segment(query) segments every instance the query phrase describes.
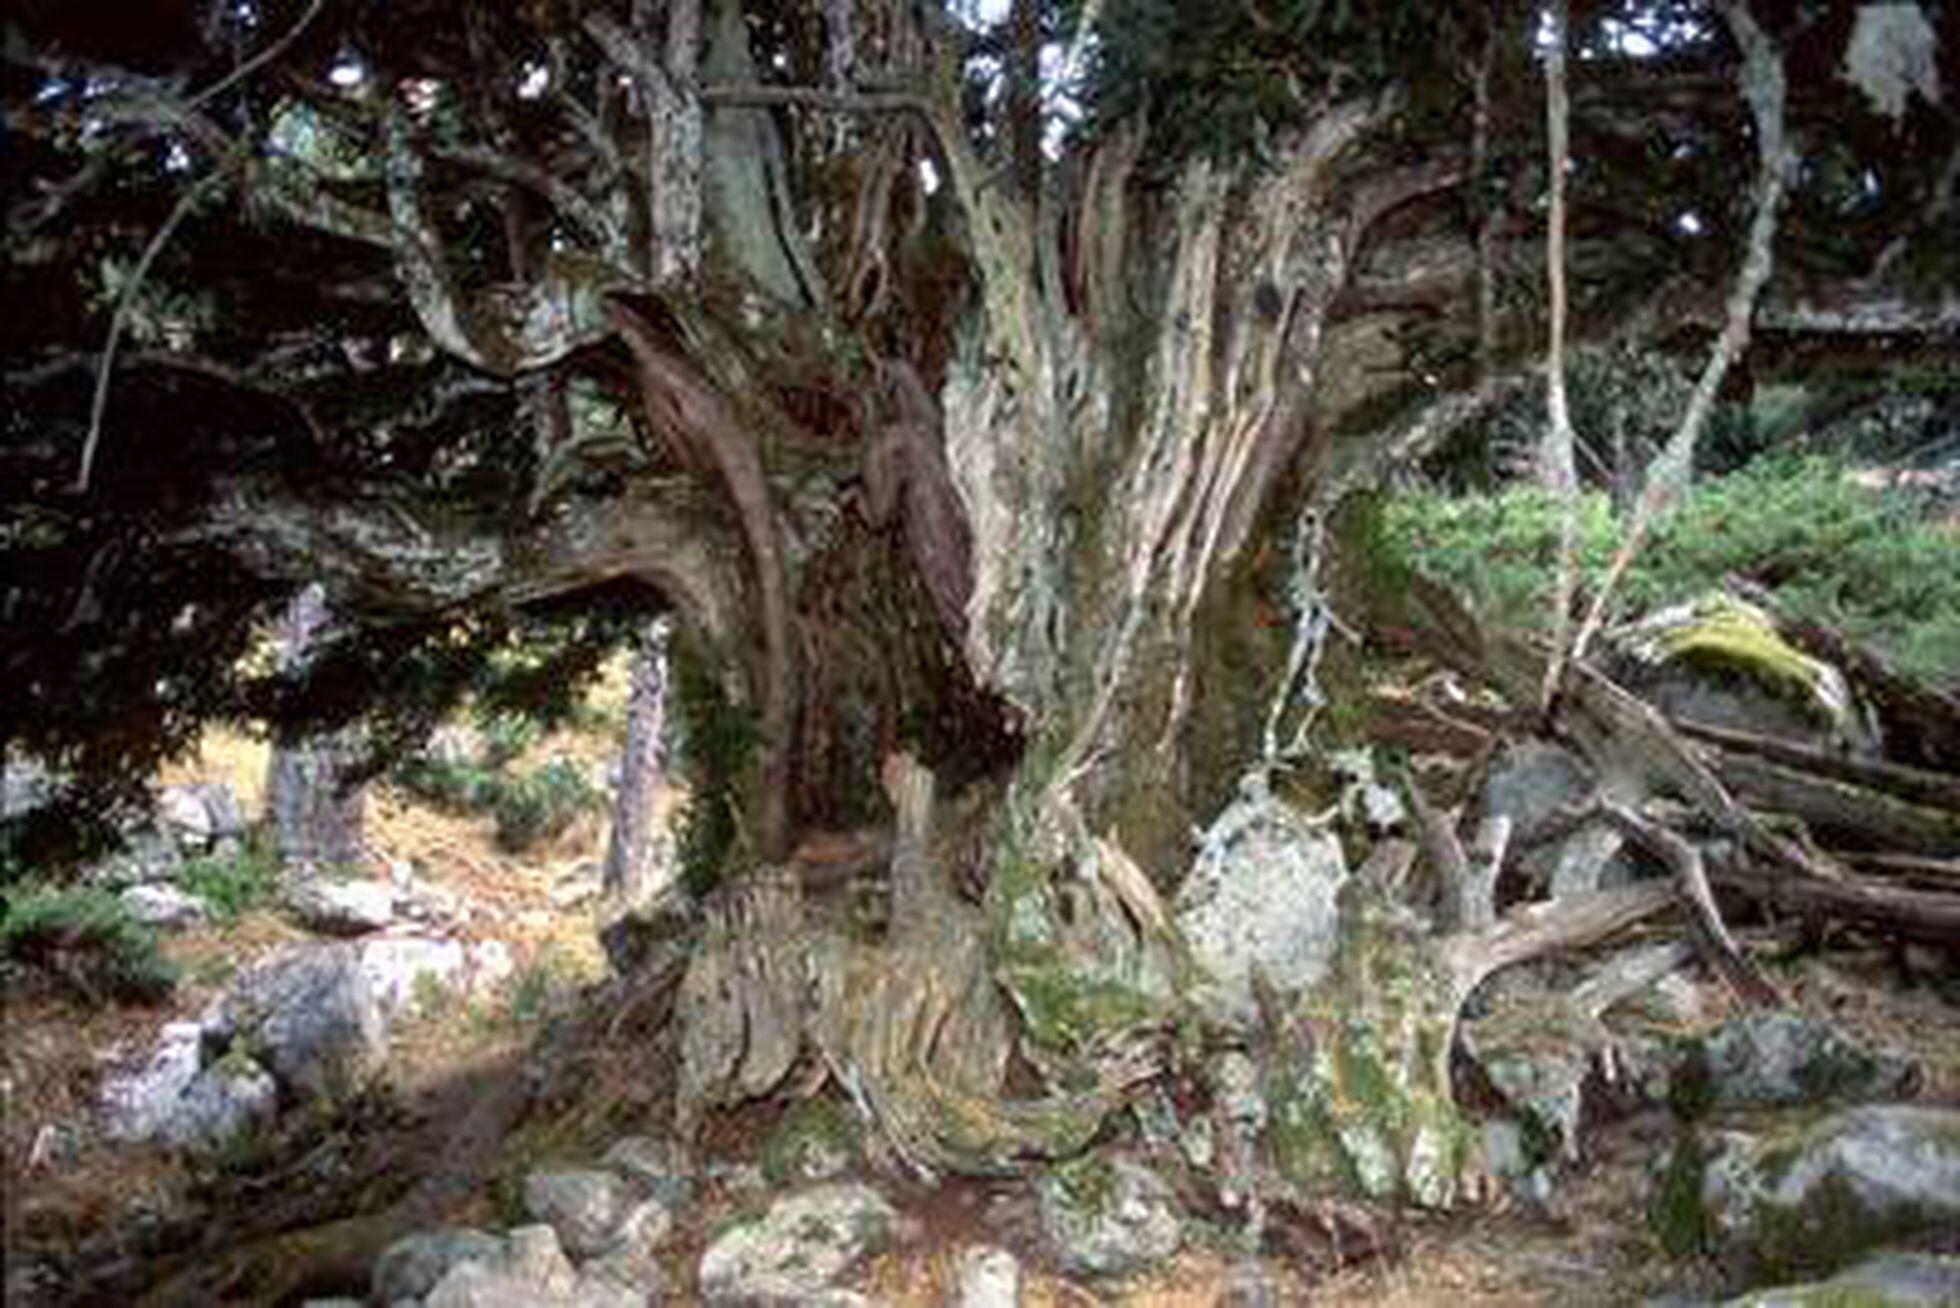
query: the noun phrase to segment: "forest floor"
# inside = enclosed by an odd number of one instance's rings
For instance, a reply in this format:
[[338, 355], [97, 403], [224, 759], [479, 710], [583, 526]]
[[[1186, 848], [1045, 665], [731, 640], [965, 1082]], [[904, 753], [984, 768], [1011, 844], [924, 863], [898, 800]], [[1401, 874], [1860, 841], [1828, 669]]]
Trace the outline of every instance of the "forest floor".
[[[551, 890], [565, 872], [603, 853], [603, 822], [586, 818], [541, 849], [515, 856], [496, 847], [490, 818], [448, 814], [383, 785], [370, 802], [368, 838], [380, 860], [404, 859], [480, 909], [455, 935], [507, 942], [517, 968], [500, 994], [432, 1011], [397, 1027], [384, 1088], [331, 1132], [286, 1140], [276, 1159], [223, 1157], [191, 1165], [157, 1151], [108, 1145], [72, 1126], [91, 1119], [105, 1072], [143, 1058], [164, 1022], [195, 1016], [242, 966], [305, 935], [265, 908], [171, 937], [164, 946], [186, 979], [162, 1008], [86, 1008], [51, 995], [8, 995], [4, 1013], [9, 1110], [4, 1126], [7, 1251], [131, 1248], [119, 1235], [146, 1224], [173, 1241], [191, 1229], [204, 1253], [292, 1239], [295, 1228], [342, 1222], [376, 1204], [396, 1206], [400, 1225], [454, 1220], [506, 1226], [512, 1219], [511, 1176], [544, 1161], [581, 1162], [601, 1132], [657, 1131], [658, 1070], [635, 1058], [630, 1037], [574, 1047], [584, 1089], [549, 1122], [510, 1135], [542, 1058], [566, 1059], [565, 1043], [543, 1038], [554, 1015], [574, 1015], [605, 976], [598, 905], [554, 906]], [[1664, 1262], [1644, 1220], [1650, 1168], [1670, 1141], [1666, 1118], [1650, 1113], [1592, 1129], [1585, 1164], [1561, 1185], [1552, 1212], [1494, 1205], [1444, 1218], [1408, 1217], [1389, 1230], [1393, 1252], [1308, 1284], [1281, 1260], [1265, 1259], [1257, 1276], [1270, 1301], [1385, 1308], [1439, 1304], [1624, 1304], [1695, 1284], [1695, 1271]], [[1021, 1257], [1028, 1308], [1103, 1304], [1174, 1308], [1246, 1303], [1244, 1257], [1197, 1242], [1158, 1275], [1117, 1288], [1073, 1283], [1046, 1261], [1026, 1189], [974, 1184], [928, 1191], [878, 1178], [910, 1220], [908, 1238], [858, 1276], [861, 1289], [896, 1308], [936, 1306], [958, 1250], [975, 1242], [1002, 1245]], [[1800, 1007], [1859, 1037], [1916, 1055], [1927, 1069], [1926, 1099], [1960, 1103], [1960, 1010], [1930, 988], [1903, 986], [1888, 954], [1835, 951], [1784, 965], [1780, 979]], [[231, 784], [247, 814], [258, 812], [264, 746], [222, 734], [166, 778]], [[688, 1285], [694, 1256], [742, 1198], [710, 1184], [672, 1251], [669, 1285]], [[293, 1193], [294, 1154], [317, 1161], [337, 1133], [336, 1173], [317, 1212]], [[713, 1135], [738, 1164], [758, 1162], [767, 1115]], [[543, 746], [598, 756], [611, 743], [592, 736]], [[233, 1284], [225, 1301], [267, 1302], [249, 1276]], [[384, 1231], [365, 1228], [349, 1246], [363, 1257]], [[199, 1301], [166, 1291], [158, 1302]], [[109, 1302], [86, 1294], [53, 1301]]]

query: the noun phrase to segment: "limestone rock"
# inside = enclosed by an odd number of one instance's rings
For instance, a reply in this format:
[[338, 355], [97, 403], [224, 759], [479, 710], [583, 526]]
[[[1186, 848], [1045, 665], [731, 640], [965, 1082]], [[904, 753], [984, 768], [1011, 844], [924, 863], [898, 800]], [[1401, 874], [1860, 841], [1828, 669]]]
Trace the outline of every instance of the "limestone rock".
[[698, 1267], [701, 1292], [707, 1300], [813, 1302], [830, 1290], [833, 1282], [861, 1257], [885, 1247], [891, 1239], [898, 1214], [878, 1192], [858, 1182], [825, 1184], [778, 1200], [761, 1219], [736, 1226], [711, 1242]]
[[406, 1299], [424, 1299], [454, 1267], [470, 1261], [493, 1267], [502, 1261], [506, 1245], [502, 1239], [471, 1228], [448, 1227], [412, 1234], [393, 1243], [376, 1259], [371, 1278], [372, 1297], [382, 1305], [391, 1305]]
[[1710, 1110], [1910, 1097], [1920, 1080], [1919, 1068], [1909, 1060], [1851, 1041], [1829, 1025], [1795, 1013], [1780, 1011], [1749, 1011], [1687, 1045], [1673, 1071], [1671, 1093], [1676, 1109], [1689, 1117]]
[[234, 1051], [201, 1069], [186, 1087], [160, 1133], [167, 1142], [189, 1149], [215, 1148], [271, 1124], [278, 1112], [278, 1087], [271, 1074], [241, 1052]]
[[315, 877], [302, 880], [288, 893], [287, 906], [296, 921], [309, 930], [323, 934], [339, 936], [359, 936], [386, 928], [394, 921], [394, 890], [388, 883], [369, 879], [341, 880]]
[[1945, 1308], [1960, 1303], [1960, 1256], [1916, 1253], [1891, 1253], [1869, 1259], [1824, 1281], [1758, 1290], [1728, 1301], [1724, 1308]]
[[1041, 1223], [1063, 1266], [1071, 1272], [1097, 1277], [1130, 1275], [1170, 1258], [1182, 1244], [1184, 1227], [1168, 1183], [1144, 1165], [1126, 1158], [1106, 1159], [1092, 1155], [1049, 1171], [1037, 1185]]
[[210, 915], [209, 905], [201, 898], [169, 883], [144, 883], [123, 889], [118, 897], [123, 906], [135, 920], [151, 927], [168, 930], [188, 927], [206, 921]]
[[611, 1243], [628, 1208], [627, 1185], [610, 1171], [588, 1170], [533, 1171], [524, 1182], [525, 1211], [536, 1221], [550, 1225], [567, 1251], [580, 1259], [599, 1253]]
[[357, 947], [359, 964], [386, 1020], [417, 1009], [420, 1005], [444, 993], [462, 990], [469, 982], [469, 957], [464, 945], [455, 940], [410, 936], [391, 936], [362, 941]]
[[1664, 1244], [1675, 1254], [1712, 1253], [1728, 1270], [1756, 1281], [1832, 1271], [1871, 1250], [1927, 1233], [1960, 1229], [1960, 1109], [1898, 1104], [1860, 1106], [1763, 1133], [1720, 1132], [1705, 1146], [1692, 1139], [1681, 1144], [1668, 1168], [1652, 1212]]
[[203, 1066], [203, 1028], [198, 1022], [174, 1022], [165, 1025], [159, 1033], [157, 1045], [147, 1065], [138, 1072], [108, 1077], [101, 1092], [105, 1133], [114, 1140], [141, 1141], [159, 1138], [184, 1094]]
[[943, 1301], [944, 1308], [1018, 1308], [1020, 1301], [1021, 1269], [1019, 1261], [1006, 1250], [990, 1246], [973, 1246], [961, 1251], [956, 1260], [951, 1285]]
[[509, 1233], [500, 1256], [491, 1261], [467, 1260], [452, 1266], [423, 1301], [424, 1308], [645, 1308], [652, 1300], [648, 1292], [604, 1279], [581, 1275], [566, 1256], [551, 1227], [538, 1225], [516, 1228]]
[[1250, 981], [1256, 970], [1283, 998], [1303, 991], [1323, 975], [1332, 956], [1338, 927], [1336, 895], [1348, 874], [1340, 844], [1332, 833], [1314, 826], [1260, 786], [1251, 787], [1224, 810], [1201, 839], [1197, 857], [1174, 902], [1176, 925], [1208, 979], [1194, 988], [1194, 998], [1216, 1021], [1246, 1028], [1258, 1019]]
[[154, 1141], [193, 1151], [219, 1147], [247, 1131], [268, 1125], [277, 1113], [277, 1084], [268, 1072], [239, 1050], [217, 1057], [219, 1045], [201, 1022], [178, 1022], [165, 1025], [149, 1062], [140, 1072], [109, 1078], [101, 1092], [107, 1136], [127, 1142]]
[[334, 1099], [352, 1092], [375, 1071], [385, 1053], [386, 1027], [383, 1011], [355, 946], [335, 944], [295, 946], [272, 956], [243, 975], [223, 1001], [219, 1022], [222, 1031], [256, 1051], [280, 1082], [301, 1097]]
[[694, 1166], [685, 1148], [676, 1141], [645, 1136], [628, 1136], [616, 1141], [603, 1156], [603, 1164], [627, 1181], [640, 1194], [660, 1201], [672, 1208], [690, 1203], [694, 1194]]

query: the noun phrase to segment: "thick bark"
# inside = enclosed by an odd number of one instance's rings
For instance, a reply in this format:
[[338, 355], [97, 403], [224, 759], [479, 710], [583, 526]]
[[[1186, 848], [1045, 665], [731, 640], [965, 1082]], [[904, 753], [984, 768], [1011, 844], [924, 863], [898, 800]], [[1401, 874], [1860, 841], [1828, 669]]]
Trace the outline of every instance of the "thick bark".
[[[266, 803], [275, 849], [289, 874], [303, 876], [315, 872], [355, 869], [364, 861], [365, 789], [352, 779], [359, 751], [359, 738], [348, 729], [320, 734], [282, 733], [277, 739], [267, 768]], [[290, 603], [280, 631], [281, 675], [296, 680], [304, 677], [330, 618], [324, 588], [315, 583], [302, 589]]]
[[644, 904], [659, 896], [671, 883], [675, 869], [655, 805], [666, 781], [664, 747], [667, 683], [667, 632], [664, 622], [650, 622], [633, 657], [628, 695], [625, 739], [613, 804], [613, 823], [603, 867], [603, 889], [610, 898], [628, 905]]

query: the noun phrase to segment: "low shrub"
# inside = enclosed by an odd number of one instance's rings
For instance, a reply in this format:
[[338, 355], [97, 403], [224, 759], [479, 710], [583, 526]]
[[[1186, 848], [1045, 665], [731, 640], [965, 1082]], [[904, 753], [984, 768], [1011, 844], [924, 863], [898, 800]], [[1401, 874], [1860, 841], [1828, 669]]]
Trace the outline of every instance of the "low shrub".
[[[1960, 537], [1926, 522], [1896, 495], [1856, 485], [1837, 462], [1817, 457], [1768, 457], [1724, 477], [1704, 479], [1658, 527], [1627, 575], [1619, 599], [1621, 611], [1644, 611], [1690, 598], [1736, 575], [1763, 585], [1794, 612], [1840, 628], [1870, 644], [1908, 673], [1950, 683], [1960, 678]], [[1404, 493], [1386, 505], [1385, 542], [1407, 564], [1462, 593], [1490, 619], [1509, 625], [1540, 629], [1550, 618], [1561, 518], [1558, 502], [1536, 486], [1517, 486], [1497, 494], [1453, 497], [1427, 490]], [[1583, 577], [1596, 584], [1620, 539], [1624, 525], [1613, 518], [1604, 495], [1588, 494], [1582, 501], [1580, 558]]]
[[113, 893], [100, 887], [64, 887], [33, 884], [8, 893], [0, 923], [0, 969], [10, 981], [18, 974], [38, 974], [87, 1003], [120, 1002], [154, 1003], [168, 997], [177, 980], [176, 968], [159, 954], [155, 933], [134, 919]]
[[279, 865], [277, 857], [261, 842], [248, 842], [232, 853], [209, 855], [187, 861], [175, 879], [181, 888], [199, 897], [208, 905], [214, 918], [223, 923], [232, 922], [251, 909], [270, 903], [279, 890]]

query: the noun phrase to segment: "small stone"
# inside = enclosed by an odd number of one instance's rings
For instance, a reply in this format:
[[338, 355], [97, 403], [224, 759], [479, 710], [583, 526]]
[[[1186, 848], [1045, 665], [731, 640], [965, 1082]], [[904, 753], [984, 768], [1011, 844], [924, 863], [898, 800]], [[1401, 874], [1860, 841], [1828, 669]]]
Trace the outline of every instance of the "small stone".
[[1727, 1302], [1722, 1308], [1851, 1308], [1855, 1305], [1869, 1305], [1873, 1308], [1949, 1308], [1960, 1303], [1960, 1256], [1919, 1253], [1890, 1253], [1869, 1259], [1822, 1282], [1756, 1290]]
[[354, 1091], [377, 1069], [386, 1051], [386, 1019], [354, 946], [309, 944], [283, 950], [245, 972], [225, 996], [216, 1024], [247, 1044], [283, 1085], [302, 1097], [338, 1099]]
[[566, 1253], [554, 1228], [547, 1225], [537, 1224], [515, 1228], [508, 1233], [504, 1267], [509, 1274], [548, 1293], [568, 1294], [577, 1283], [577, 1273]]
[[461, 985], [467, 969], [467, 952], [459, 941], [426, 937], [394, 936], [363, 941], [357, 946], [360, 965], [386, 1018], [391, 1019], [402, 1013], [414, 1011]]
[[203, 899], [168, 883], [146, 883], [129, 887], [121, 891], [118, 897], [123, 906], [136, 921], [152, 927], [163, 929], [179, 929], [207, 921], [211, 911]]
[[278, 1089], [272, 1075], [251, 1059], [235, 1050], [201, 1070], [185, 1089], [161, 1133], [163, 1139], [188, 1149], [205, 1149], [219, 1147], [249, 1132], [269, 1128], [278, 1112]]
[[1095, 1277], [1127, 1276], [1169, 1259], [1182, 1244], [1183, 1229], [1170, 1186], [1149, 1168], [1129, 1158], [1106, 1159], [1093, 1155], [1052, 1170], [1042, 1177], [1037, 1187], [1042, 1224], [1065, 1269]]
[[973, 1246], [962, 1251], [955, 1264], [952, 1285], [943, 1302], [945, 1308], [1018, 1308], [1020, 1300], [1021, 1269], [1018, 1260], [1009, 1252], [993, 1246]]
[[548, 1223], [571, 1255], [582, 1258], [600, 1253], [613, 1242], [627, 1210], [628, 1197], [623, 1182], [611, 1172], [588, 1169], [530, 1173], [524, 1184], [525, 1211], [539, 1222]]
[[385, 928], [394, 921], [394, 893], [391, 885], [377, 880], [356, 880], [340, 881], [316, 877], [299, 882], [287, 895], [288, 908], [299, 924], [317, 933], [340, 936], [358, 936]]
[[1960, 1110], [1911, 1104], [1864, 1105], [1763, 1134], [1719, 1132], [1705, 1145], [1689, 1140], [1675, 1154], [1652, 1212], [1664, 1245], [1676, 1254], [1712, 1253], [1723, 1266], [1752, 1280], [1830, 1272], [1879, 1247], [1911, 1240], [1918, 1234], [1960, 1229]]
[[670, 1139], [628, 1135], [615, 1142], [603, 1156], [603, 1164], [624, 1178], [641, 1194], [659, 1199], [673, 1207], [688, 1203], [694, 1194], [693, 1165], [685, 1147]]
[[208, 849], [217, 832], [216, 824], [202, 794], [192, 787], [170, 786], [164, 788], [157, 800], [157, 817], [185, 848], [193, 852], [202, 852]]
[[159, 1137], [182, 1096], [202, 1067], [204, 1032], [199, 1022], [173, 1022], [162, 1027], [156, 1048], [147, 1064], [140, 1072], [109, 1077], [104, 1083], [101, 1095], [106, 1134], [112, 1139], [135, 1142]]
[[375, 1262], [371, 1279], [372, 1297], [382, 1305], [426, 1297], [452, 1268], [470, 1261], [489, 1266], [500, 1265], [506, 1248], [504, 1240], [471, 1228], [450, 1227], [409, 1235], [390, 1245]]
[[863, 1256], [887, 1246], [892, 1239], [897, 1213], [879, 1193], [859, 1182], [825, 1184], [778, 1200], [763, 1218], [736, 1226], [713, 1241], [702, 1257], [698, 1274], [702, 1295], [709, 1300], [816, 1302], [831, 1292], [834, 1281]]

